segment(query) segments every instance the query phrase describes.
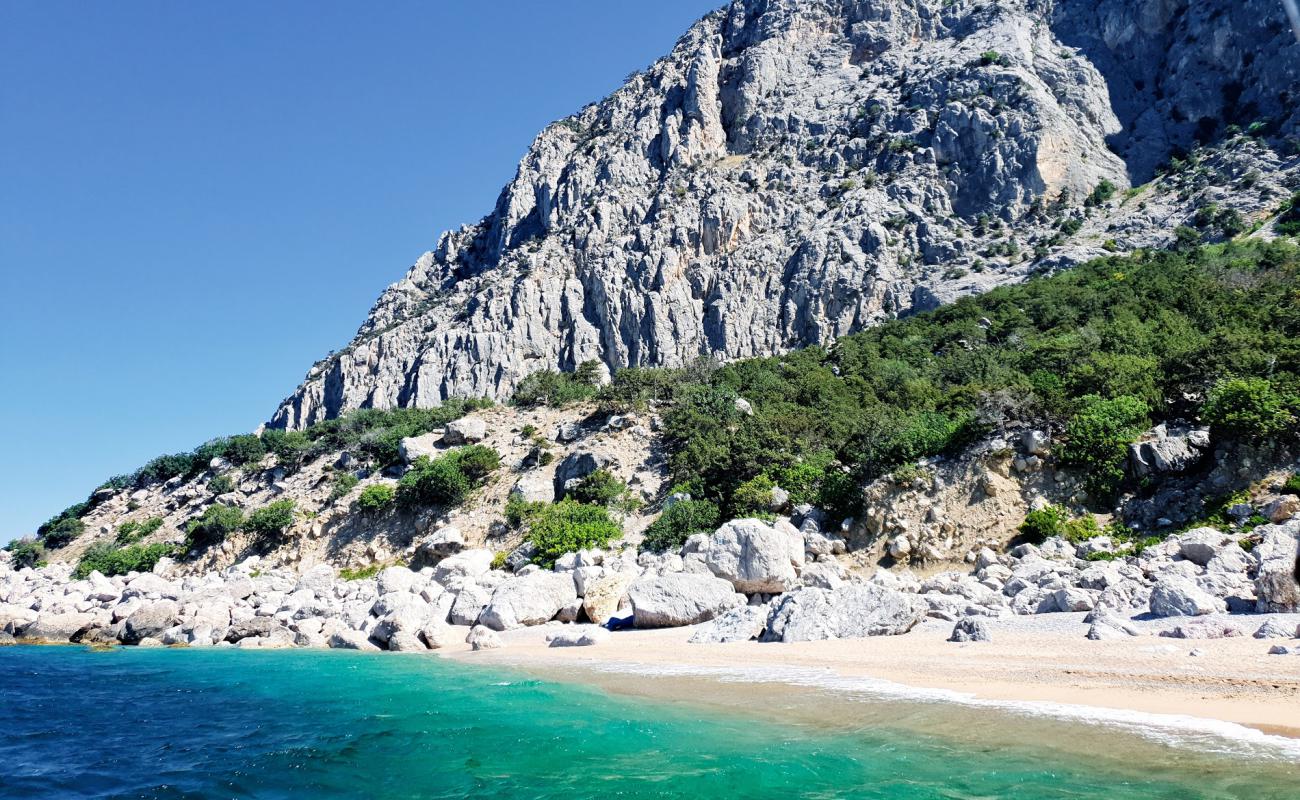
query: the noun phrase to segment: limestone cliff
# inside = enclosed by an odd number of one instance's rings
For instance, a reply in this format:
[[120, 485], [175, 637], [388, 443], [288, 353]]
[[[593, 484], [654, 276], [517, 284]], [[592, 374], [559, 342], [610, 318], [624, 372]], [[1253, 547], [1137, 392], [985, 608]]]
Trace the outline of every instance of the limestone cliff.
[[[431, 406], [452, 395], [507, 396], [518, 379], [541, 368], [570, 369], [587, 359], [611, 366], [680, 364], [705, 355], [729, 360], [825, 342], [883, 320], [1110, 251], [1165, 244], [1207, 203], [1238, 211], [1249, 224], [1278, 206], [1296, 162], [1287, 149], [1300, 57], [1281, 6], [1271, 0], [1007, 0], [737, 0], [695, 24], [668, 54], [608, 98], [548, 127], [537, 137], [491, 213], [478, 223], [446, 234], [379, 298], [351, 344], [316, 364], [271, 424], [296, 429], [357, 407]], [[1151, 181], [1157, 167], [1201, 142], [1213, 147], [1194, 170], [1170, 173], [1127, 197], [1122, 190]]]

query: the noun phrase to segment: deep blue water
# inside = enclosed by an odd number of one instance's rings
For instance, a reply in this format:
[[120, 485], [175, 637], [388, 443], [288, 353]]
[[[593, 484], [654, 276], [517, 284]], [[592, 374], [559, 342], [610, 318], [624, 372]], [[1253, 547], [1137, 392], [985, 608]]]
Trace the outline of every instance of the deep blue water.
[[575, 684], [545, 682], [514, 673], [428, 657], [400, 657], [336, 652], [175, 650], [0, 647], [0, 797], [7, 798], [647, 798], [688, 797], [781, 798], [1137, 798], [1300, 797], [1299, 773], [1288, 765], [1243, 763], [1239, 769], [1207, 757], [1204, 771], [1194, 756], [1123, 765], [1070, 755], [1067, 748], [995, 745], [877, 725], [838, 729], [610, 694]]

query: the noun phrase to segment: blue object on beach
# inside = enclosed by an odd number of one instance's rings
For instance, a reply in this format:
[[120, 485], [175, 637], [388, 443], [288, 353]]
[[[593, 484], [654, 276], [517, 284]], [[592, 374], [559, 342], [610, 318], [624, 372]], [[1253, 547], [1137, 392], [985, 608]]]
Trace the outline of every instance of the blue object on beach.
[[628, 616], [623, 618], [611, 617], [601, 626], [611, 631], [629, 629], [633, 627], [633, 616]]

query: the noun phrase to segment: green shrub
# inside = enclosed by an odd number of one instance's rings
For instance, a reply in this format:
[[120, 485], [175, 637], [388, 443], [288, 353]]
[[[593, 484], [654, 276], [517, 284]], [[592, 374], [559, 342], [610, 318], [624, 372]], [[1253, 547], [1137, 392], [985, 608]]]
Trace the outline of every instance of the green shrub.
[[565, 499], [555, 504], [546, 506], [533, 516], [529, 528], [529, 540], [538, 551], [532, 561], [547, 569], [552, 568], [556, 559], [567, 553], [584, 549], [603, 548], [622, 535], [621, 526], [609, 516], [607, 509], [581, 504], [569, 499]]
[[736, 516], [770, 518], [772, 514], [772, 490], [776, 487], [771, 478], [763, 473], [739, 485], [732, 496], [732, 507]]
[[501, 570], [505, 569], [508, 556], [507, 551], [497, 551], [494, 556], [490, 565], [490, 570]]
[[244, 434], [229, 437], [219, 444], [219, 448], [221, 452], [220, 456], [236, 466], [241, 466], [259, 461], [267, 454], [267, 449], [261, 438], [252, 434]]
[[1115, 196], [1117, 189], [1116, 185], [1107, 179], [1103, 179], [1094, 189], [1085, 201], [1085, 205], [1092, 206], [1098, 206], [1103, 204], [1111, 199]]
[[1266, 378], [1233, 378], [1220, 381], [1209, 392], [1203, 411], [1203, 417], [1210, 425], [1213, 434], [1219, 437], [1244, 439], [1250, 441], [1262, 441], [1291, 431], [1296, 421], [1289, 407], [1296, 405], [1296, 398], [1282, 394]]
[[339, 577], [345, 581], [354, 581], [372, 578], [379, 574], [386, 566], [381, 563], [374, 563], [364, 567], [358, 568], [343, 568], [339, 570]]
[[459, 504], [500, 465], [500, 457], [493, 449], [480, 445], [472, 445], [452, 451], [432, 460], [422, 457], [417, 460], [399, 482], [396, 494], [397, 501], [406, 507], [423, 506], [453, 506]]
[[1289, 236], [1295, 236], [1300, 235], [1300, 191], [1291, 197], [1280, 209], [1278, 219], [1275, 227], [1278, 233]]
[[1079, 411], [1071, 418], [1066, 427], [1066, 443], [1061, 452], [1063, 462], [1083, 467], [1085, 472], [1085, 488], [1092, 497], [1100, 501], [1106, 501], [1113, 498], [1123, 481], [1127, 446], [1148, 426], [1150, 409], [1144, 401], [1131, 395], [1107, 399], [1092, 394], [1081, 399]]
[[257, 536], [267, 539], [281, 536], [294, 522], [295, 504], [293, 500], [283, 499], [272, 503], [253, 512], [245, 524], [246, 529]]
[[236, 487], [234, 480], [230, 475], [215, 475], [208, 483], [206, 488], [215, 495], [225, 494], [234, 491]]
[[544, 370], [527, 375], [517, 386], [511, 400], [514, 405], [526, 408], [541, 406], [560, 408], [595, 397], [598, 390], [597, 383], [600, 365], [599, 361], [588, 361], [582, 363], [574, 373], [562, 373], [551, 370]]
[[647, 528], [641, 548], [654, 552], [663, 552], [679, 549], [690, 536], [696, 533], [711, 533], [718, 527], [721, 515], [717, 506], [707, 501], [699, 500], [684, 500], [673, 503]]
[[500, 455], [490, 447], [478, 444], [474, 444], [456, 449], [445, 455], [451, 462], [455, 464], [471, 483], [478, 484], [500, 467]]
[[98, 543], [87, 549], [80, 560], [73, 574], [75, 579], [82, 579], [97, 571], [106, 576], [124, 575], [131, 572], [150, 572], [162, 558], [176, 555], [175, 545], [160, 543], [145, 545], [137, 545], [118, 549], [108, 543]]
[[83, 534], [85, 530], [85, 524], [81, 519], [74, 517], [66, 517], [59, 520], [46, 530], [42, 538], [45, 548], [60, 548], [66, 545]]
[[329, 497], [330, 502], [336, 501], [344, 497], [354, 488], [358, 485], [360, 481], [355, 474], [348, 472], [340, 472], [334, 478]]
[[1284, 483], [1282, 489], [1283, 493], [1294, 495], [1300, 495], [1300, 473], [1293, 473]]
[[534, 515], [546, 506], [546, 503], [538, 501], [527, 501], [517, 494], [511, 494], [507, 500], [504, 511], [508, 525], [512, 528], [518, 529]]
[[627, 485], [608, 470], [601, 469], [593, 472], [582, 479], [567, 495], [577, 502], [600, 506], [610, 506], [620, 499], [627, 491]]
[[204, 513], [197, 519], [191, 521], [187, 526], [186, 531], [191, 546], [204, 546], [220, 541], [240, 528], [244, 523], [244, 514], [240, 509], [220, 504], [213, 504], [205, 509]]
[[472, 484], [453, 459], [442, 456], [432, 460], [425, 457], [418, 458], [399, 482], [396, 494], [397, 501], [406, 507], [423, 506], [453, 506], [462, 502], [471, 490]]
[[1026, 516], [1019, 529], [1022, 538], [1028, 542], [1038, 544], [1054, 536], [1060, 535], [1063, 526], [1069, 519], [1069, 511], [1059, 506], [1049, 505], [1039, 509], [1030, 511]]
[[395, 495], [395, 490], [389, 483], [377, 483], [365, 487], [361, 492], [356, 502], [357, 507], [366, 512], [378, 512], [391, 504]]
[[311, 441], [307, 433], [300, 431], [289, 431], [277, 429], [269, 429], [264, 431], [261, 438], [265, 448], [276, 456], [280, 464], [291, 468], [297, 466], [301, 458], [311, 448]]
[[14, 569], [20, 569], [28, 567], [36, 567], [44, 558], [44, 548], [38, 540], [27, 538], [10, 541], [5, 548], [12, 555], [12, 565]]
[[1009, 59], [1004, 55], [995, 50], [989, 50], [982, 53], [980, 57], [980, 62], [982, 66], [999, 65], [1008, 65]]
[[155, 516], [143, 521], [128, 521], [119, 526], [117, 530], [116, 540], [119, 545], [125, 545], [134, 543], [144, 539], [151, 535], [161, 528], [164, 521], [162, 517]]

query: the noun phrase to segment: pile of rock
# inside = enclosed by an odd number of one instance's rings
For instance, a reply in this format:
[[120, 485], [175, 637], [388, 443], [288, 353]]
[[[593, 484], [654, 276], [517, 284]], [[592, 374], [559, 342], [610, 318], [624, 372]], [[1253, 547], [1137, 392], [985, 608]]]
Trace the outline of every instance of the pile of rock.
[[[299, 575], [261, 565], [256, 557], [220, 572], [170, 579], [166, 562], [154, 573], [72, 580], [68, 565], [16, 570], [0, 560], [0, 627], [9, 637], [31, 641], [251, 647], [323, 647], [420, 651], [468, 644], [477, 650], [501, 646], [497, 632], [550, 623], [589, 623], [551, 636], [552, 646], [587, 646], [604, 641], [606, 633], [592, 626], [618, 616], [641, 628], [701, 625], [692, 642], [799, 641], [904, 634], [928, 617], [957, 622], [954, 641], [984, 641], [989, 635], [980, 618], [1008, 615], [1090, 611], [1088, 639], [1106, 639], [1134, 635], [1132, 616], [1198, 617], [1235, 611], [1300, 612], [1300, 589], [1296, 577], [1300, 519], [1257, 528], [1251, 553], [1218, 529], [1202, 528], [1177, 535], [1136, 555], [1110, 561], [1085, 560], [1099, 545], [1053, 539], [1000, 554], [986, 548], [976, 554], [973, 573], [947, 572], [919, 579], [906, 570], [880, 570], [867, 580], [848, 574], [836, 557], [844, 542], [821, 531], [815, 515], [803, 513], [800, 528], [789, 521], [730, 520], [712, 534], [692, 536], [679, 552], [665, 554], [588, 551], [566, 554], [549, 572], [516, 557], [514, 570], [495, 569], [492, 551], [462, 548], [460, 538], [448, 532], [423, 554], [433, 563], [418, 570], [393, 565], [369, 580], [341, 580], [330, 565], [318, 565]], [[1168, 632], [1183, 638], [1219, 638], [1241, 630], [1206, 619]], [[1277, 632], [1265, 625], [1256, 635], [1270, 639]]]

